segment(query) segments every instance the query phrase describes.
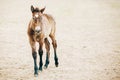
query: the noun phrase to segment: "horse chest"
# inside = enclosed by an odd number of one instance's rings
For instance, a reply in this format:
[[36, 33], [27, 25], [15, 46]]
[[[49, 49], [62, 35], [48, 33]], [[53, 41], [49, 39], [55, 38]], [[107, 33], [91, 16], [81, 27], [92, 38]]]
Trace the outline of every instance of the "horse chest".
[[35, 35], [34, 38], [35, 41], [39, 42], [40, 40], [40, 35]]

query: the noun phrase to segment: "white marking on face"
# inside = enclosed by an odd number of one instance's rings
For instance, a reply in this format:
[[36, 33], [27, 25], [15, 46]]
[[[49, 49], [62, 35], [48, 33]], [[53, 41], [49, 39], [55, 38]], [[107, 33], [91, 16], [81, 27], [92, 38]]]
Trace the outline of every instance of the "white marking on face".
[[37, 14], [35, 14], [35, 16], [37, 19], [39, 15]]

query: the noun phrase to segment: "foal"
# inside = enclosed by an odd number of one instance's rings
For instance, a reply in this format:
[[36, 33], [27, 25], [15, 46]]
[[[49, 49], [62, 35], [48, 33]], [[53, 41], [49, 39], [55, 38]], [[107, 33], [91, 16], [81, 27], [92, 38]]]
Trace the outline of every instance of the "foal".
[[44, 67], [47, 68], [49, 63], [50, 49], [50, 44], [48, 40], [48, 36], [49, 37], [51, 38], [54, 50], [54, 58], [56, 67], [58, 67], [58, 58], [56, 52], [57, 44], [55, 38], [55, 29], [56, 31], [55, 25], [55, 21], [52, 16], [47, 14], [43, 14], [43, 13], [45, 9], [46, 8], [38, 9], [40, 8], [35, 8], [32, 6], [31, 5], [32, 19], [31, 18], [30, 22], [28, 26], [28, 32], [29, 42], [31, 46], [32, 50], [32, 54], [34, 61], [34, 75], [38, 75], [38, 71], [37, 60], [36, 62], [37, 58], [36, 46], [35, 43], [38, 42], [39, 44], [39, 48], [38, 52], [40, 57], [39, 68], [40, 71], [42, 71], [42, 67], [43, 63], [42, 59], [43, 53], [43, 45], [45, 42], [46, 53], [47, 51], [46, 56], [46, 61]]

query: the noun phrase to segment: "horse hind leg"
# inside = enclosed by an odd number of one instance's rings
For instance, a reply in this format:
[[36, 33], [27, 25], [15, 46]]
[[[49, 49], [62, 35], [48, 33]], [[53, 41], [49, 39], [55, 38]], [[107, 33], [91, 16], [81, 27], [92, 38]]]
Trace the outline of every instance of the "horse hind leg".
[[45, 42], [46, 54], [46, 61], [44, 67], [46, 69], [48, 67], [49, 63], [50, 51], [50, 44], [47, 38], [45, 38]]
[[52, 39], [52, 43], [54, 50], [54, 54], [55, 66], [58, 67], [58, 63], [59, 64], [57, 55], [56, 51], [57, 47], [57, 43], [55, 39], [55, 36], [54, 35], [50, 35], [51, 41]]

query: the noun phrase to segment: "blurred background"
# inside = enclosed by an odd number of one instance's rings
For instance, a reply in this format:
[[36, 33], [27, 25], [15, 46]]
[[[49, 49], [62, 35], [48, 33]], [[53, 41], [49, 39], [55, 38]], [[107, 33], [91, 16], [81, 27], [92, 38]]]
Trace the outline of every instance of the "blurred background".
[[[120, 1], [118, 0], [11, 0], [1, 0], [0, 3], [0, 59], [0, 80], [39, 80], [43, 79], [48, 80], [104, 80], [120, 80]], [[33, 70], [33, 61], [30, 47], [27, 34], [27, 30], [28, 24], [31, 18], [32, 13], [31, 15], [30, 6], [32, 5], [41, 8], [46, 7], [45, 13], [51, 14], [55, 19], [56, 21], [56, 37], [58, 45], [57, 51], [60, 64], [58, 68], [55, 67], [54, 62], [54, 57], [52, 45], [51, 46], [50, 64], [47, 70], [43, 70], [43, 72], [40, 72], [38, 77], [34, 77]], [[44, 53], [43, 60], [45, 63], [45, 56], [46, 52], [44, 48]], [[39, 62], [39, 55], [37, 61]]]

